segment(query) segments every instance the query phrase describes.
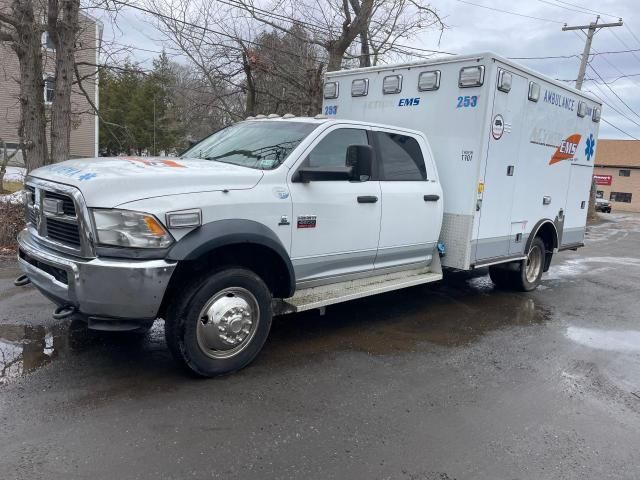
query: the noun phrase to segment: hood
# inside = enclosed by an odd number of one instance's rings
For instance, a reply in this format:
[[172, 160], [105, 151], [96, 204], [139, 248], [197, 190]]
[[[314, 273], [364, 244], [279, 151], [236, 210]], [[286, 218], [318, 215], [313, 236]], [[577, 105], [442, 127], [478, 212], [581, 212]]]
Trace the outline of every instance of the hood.
[[73, 186], [80, 189], [89, 207], [104, 207], [109, 208], [136, 200], [161, 196], [210, 191], [248, 189], [253, 188], [264, 175], [260, 170], [212, 161], [195, 159], [137, 157], [108, 157], [71, 160], [39, 168], [29, 173], [32, 177]]

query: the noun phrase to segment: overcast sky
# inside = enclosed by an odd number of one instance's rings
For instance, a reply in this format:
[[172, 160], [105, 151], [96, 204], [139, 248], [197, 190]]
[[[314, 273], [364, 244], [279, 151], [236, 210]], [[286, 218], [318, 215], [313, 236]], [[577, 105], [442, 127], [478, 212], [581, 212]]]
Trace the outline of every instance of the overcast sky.
[[[591, 68], [587, 69], [586, 81], [583, 88], [594, 93], [607, 103], [603, 108], [603, 117], [620, 129], [636, 138], [640, 138], [640, 4], [637, 0], [521, 0], [517, 2], [505, 0], [432, 0], [431, 4], [440, 13], [448, 27], [439, 40], [437, 33], [428, 33], [405, 44], [456, 53], [470, 53], [490, 50], [508, 57], [533, 57], [576, 56], [572, 58], [517, 60], [532, 68], [557, 79], [576, 79], [585, 37], [581, 32], [561, 31], [564, 22], [570, 25], [586, 24], [595, 20], [596, 12], [601, 13], [600, 23], [617, 21], [618, 16], [623, 19], [625, 26], [601, 29], [594, 38], [592, 53], [637, 49], [638, 52], [595, 55], [590, 65], [609, 85], [604, 85]], [[105, 40], [135, 47], [135, 60], [147, 63], [162, 47], [160, 36], [147, 21], [144, 15], [133, 11], [125, 11], [118, 15], [117, 28], [105, 21]], [[600, 132], [600, 138], [631, 138], [602, 121]], [[537, 18], [527, 18], [497, 11], [502, 10]], [[496, 10], [485, 9], [477, 5], [482, 5]]]

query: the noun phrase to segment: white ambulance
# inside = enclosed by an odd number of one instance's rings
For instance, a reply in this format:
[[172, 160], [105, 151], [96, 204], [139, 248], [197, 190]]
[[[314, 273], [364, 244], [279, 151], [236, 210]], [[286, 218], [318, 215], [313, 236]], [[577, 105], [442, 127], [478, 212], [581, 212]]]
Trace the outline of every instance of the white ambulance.
[[164, 319], [167, 344], [178, 362], [198, 375], [213, 376], [242, 368], [255, 358], [268, 336], [273, 315], [301, 311], [439, 280], [443, 278], [442, 266], [464, 270], [486, 265], [497, 286], [528, 291], [535, 289], [556, 251], [582, 246], [601, 105], [584, 95], [489, 53], [424, 63], [328, 73], [324, 90], [324, 115], [315, 118], [263, 115], [233, 124], [201, 141], [178, 158], [123, 157], [73, 160], [33, 170], [25, 181], [26, 227], [20, 234], [18, 260], [24, 272], [15, 285], [32, 284], [57, 305], [53, 318], [76, 317], [98, 330], [145, 330], [158, 318]]
[[[601, 104], [590, 96], [492, 53], [483, 53], [400, 65], [389, 65], [326, 73], [323, 113], [329, 117], [380, 122], [421, 131], [428, 137], [444, 194], [444, 218], [440, 240], [447, 252], [442, 261], [444, 266], [465, 269], [523, 259], [531, 239], [541, 232], [546, 239], [548, 251], [578, 248], [583, 242], [601, 109]], [[409, 207], [397, 215], [413, 215]], [[547, 255], [546, 271], [552, 255]]]

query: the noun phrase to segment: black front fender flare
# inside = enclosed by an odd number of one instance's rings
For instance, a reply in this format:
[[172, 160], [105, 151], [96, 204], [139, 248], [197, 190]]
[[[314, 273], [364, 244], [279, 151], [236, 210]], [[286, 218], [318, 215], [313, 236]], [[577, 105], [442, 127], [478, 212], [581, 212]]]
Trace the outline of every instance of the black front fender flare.
[[217, 248], [231, 245], [246, 244], [260, 245], [268, 248], [277, 254], [284, 264], [289, 275], [287, 289], [291, 296], [295, 291], [295, 274], [291, 260], [282, 242], [272, 230], [259, 222], [243, 219], [228, 219], [215, 221], [205, 224], [190, 232], [178, 241], [169, 251], [166, 259], [179, 261], [184, 260], [194, 260]]

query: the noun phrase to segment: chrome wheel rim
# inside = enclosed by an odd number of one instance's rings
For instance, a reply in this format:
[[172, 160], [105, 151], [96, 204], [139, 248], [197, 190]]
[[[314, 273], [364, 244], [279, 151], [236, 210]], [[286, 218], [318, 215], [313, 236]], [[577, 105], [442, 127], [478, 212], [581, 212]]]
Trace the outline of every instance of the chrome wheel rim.
[[204, 354], [212, 358], [219, 359], [229, 358], [238, 354], [248, 346], [255, 334], [260, 318], [260, 313], [258, 303], [254, 295], [249, 291], [240, 287], [230, 287], [218, 292], [206, 303], [197, 319], [196, 335], [198, 346]]
[[540, 248], [534, 246], [529, 252], [527, 257], [526, 272], [526, 278], [529, 283], [534, 283], [537, 279], [540, 271], [542, 267], [542, 254]]

